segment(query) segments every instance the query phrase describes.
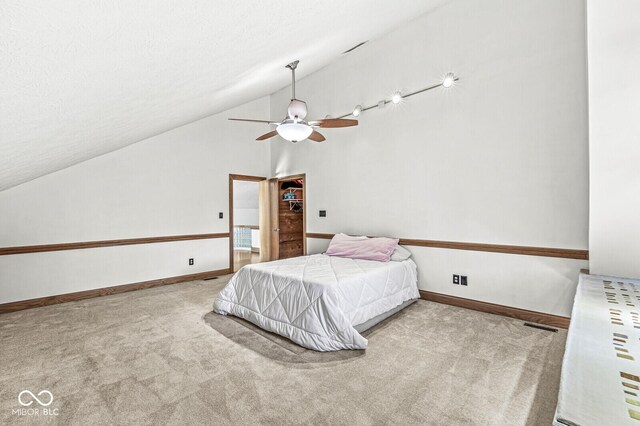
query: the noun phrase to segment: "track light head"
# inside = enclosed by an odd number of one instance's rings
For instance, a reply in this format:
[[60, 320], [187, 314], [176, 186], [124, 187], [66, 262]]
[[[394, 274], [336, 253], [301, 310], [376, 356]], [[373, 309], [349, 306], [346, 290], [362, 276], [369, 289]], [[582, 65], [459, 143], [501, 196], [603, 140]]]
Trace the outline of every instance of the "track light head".
[[452, 86], [454, 83], [456, 79], [454, 74], [452, 73], [447, 73], [444, 78], [442, 84], [442, 85], [444, 88], [448, 88]]
[[357, 105], [354, 109], [352, 113], [353, 116], [357, 117], [361, 114], [362, 110], [362, 106], [361, 105]]
[[397, 104], [401, 102], [402, 98], [402, 95], [400, 91], [396, 91], [393, 95], [391, 101], [392, 99], [393, 104]]

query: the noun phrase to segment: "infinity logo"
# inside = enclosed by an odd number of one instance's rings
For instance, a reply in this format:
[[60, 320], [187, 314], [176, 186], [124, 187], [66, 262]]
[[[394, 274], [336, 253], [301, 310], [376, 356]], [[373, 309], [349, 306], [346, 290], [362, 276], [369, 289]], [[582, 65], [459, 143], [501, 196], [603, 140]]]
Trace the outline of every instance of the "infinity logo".
[[[23, 406], [30, 406], [34, 401], [23, 402], [23, 395], [27, 394], [40, 405], [45, 407], [50, 405], [53, 401], [53, 397], [52, 393], [47, 390], [43, 390], [38, 393], [36, 397], [32, 392], [28, 390], [24, 390], [18, 394], [18, 399], [19, 403]], [[49, 401], [45, 403], [45, 402], [41, 401], [38, 397], [43, 396], [41, 395], [45, 394], [49, 396]]]

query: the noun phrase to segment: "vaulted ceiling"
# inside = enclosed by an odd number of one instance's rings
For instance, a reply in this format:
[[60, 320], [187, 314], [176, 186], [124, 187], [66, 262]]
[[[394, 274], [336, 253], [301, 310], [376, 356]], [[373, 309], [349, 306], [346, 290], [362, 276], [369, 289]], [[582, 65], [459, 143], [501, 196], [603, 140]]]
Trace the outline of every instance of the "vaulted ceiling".
[[300, 58], [299, 78], [309, 74], [340, 57], [341, 53], [359, 43], [376, 37], [434, 8], [445, 0], [344, 1], [330, 0], [310, 2], [283, 0], [263, 1], [213, 0], [80, 1], [0, 0], [0, 190], [6, 189], [276, 91], [289, 84], [290, 78], [283, 65]]

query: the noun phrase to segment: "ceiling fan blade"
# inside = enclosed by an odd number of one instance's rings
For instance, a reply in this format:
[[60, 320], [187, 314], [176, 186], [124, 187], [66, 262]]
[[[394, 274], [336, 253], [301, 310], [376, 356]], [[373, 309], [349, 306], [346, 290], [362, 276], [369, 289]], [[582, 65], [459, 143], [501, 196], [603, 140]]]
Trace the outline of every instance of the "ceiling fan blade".
[[309, 139], [316, 142], [321, 142], [325, 141], [325, 137], [320, 133], [314, 130], [310, 136], [307, 138]]
[[274, 130], [274, 131], [269, 132], [258, 137], [256, 140], [259, 141], [265, 140], [275, 136], [278, 135], [277, 131]]
[[247, 119], [231, 118], [227, 119], [233, 121], [252, 122], [260, 123], [273, 124], [278, 124], [271, 121], [265, 120]]
[[323, 128], [332, 128], [349, 127], [358, 125], [358, 121], [353, 119], [323, 119], [319, 120], [310, 121], [308, 124], [312, 126], [317, 126]]

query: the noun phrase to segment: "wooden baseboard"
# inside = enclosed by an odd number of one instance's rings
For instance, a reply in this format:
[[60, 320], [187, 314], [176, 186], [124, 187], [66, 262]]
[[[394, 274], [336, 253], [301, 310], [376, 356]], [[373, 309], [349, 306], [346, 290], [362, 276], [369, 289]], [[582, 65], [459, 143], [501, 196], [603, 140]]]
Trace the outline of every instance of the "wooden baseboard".
[[530, 322], [566, 329], [569, 328], [570, 318], [517, 308], [485, 302], [437, 293], [428, 291], [420, 290], [421, 299], [441, 303], [459, 307], [508, 317]]
[[171, 277], [135, 283], [70, 293], [8, 303], [0, 304], [0, 314], [12, 312], [67, 302], [133, 291], [154, 287], [174, 284], [178, 283], [211, 278], [232, 273], [229, 269], [217, 270], [185, 275]]

